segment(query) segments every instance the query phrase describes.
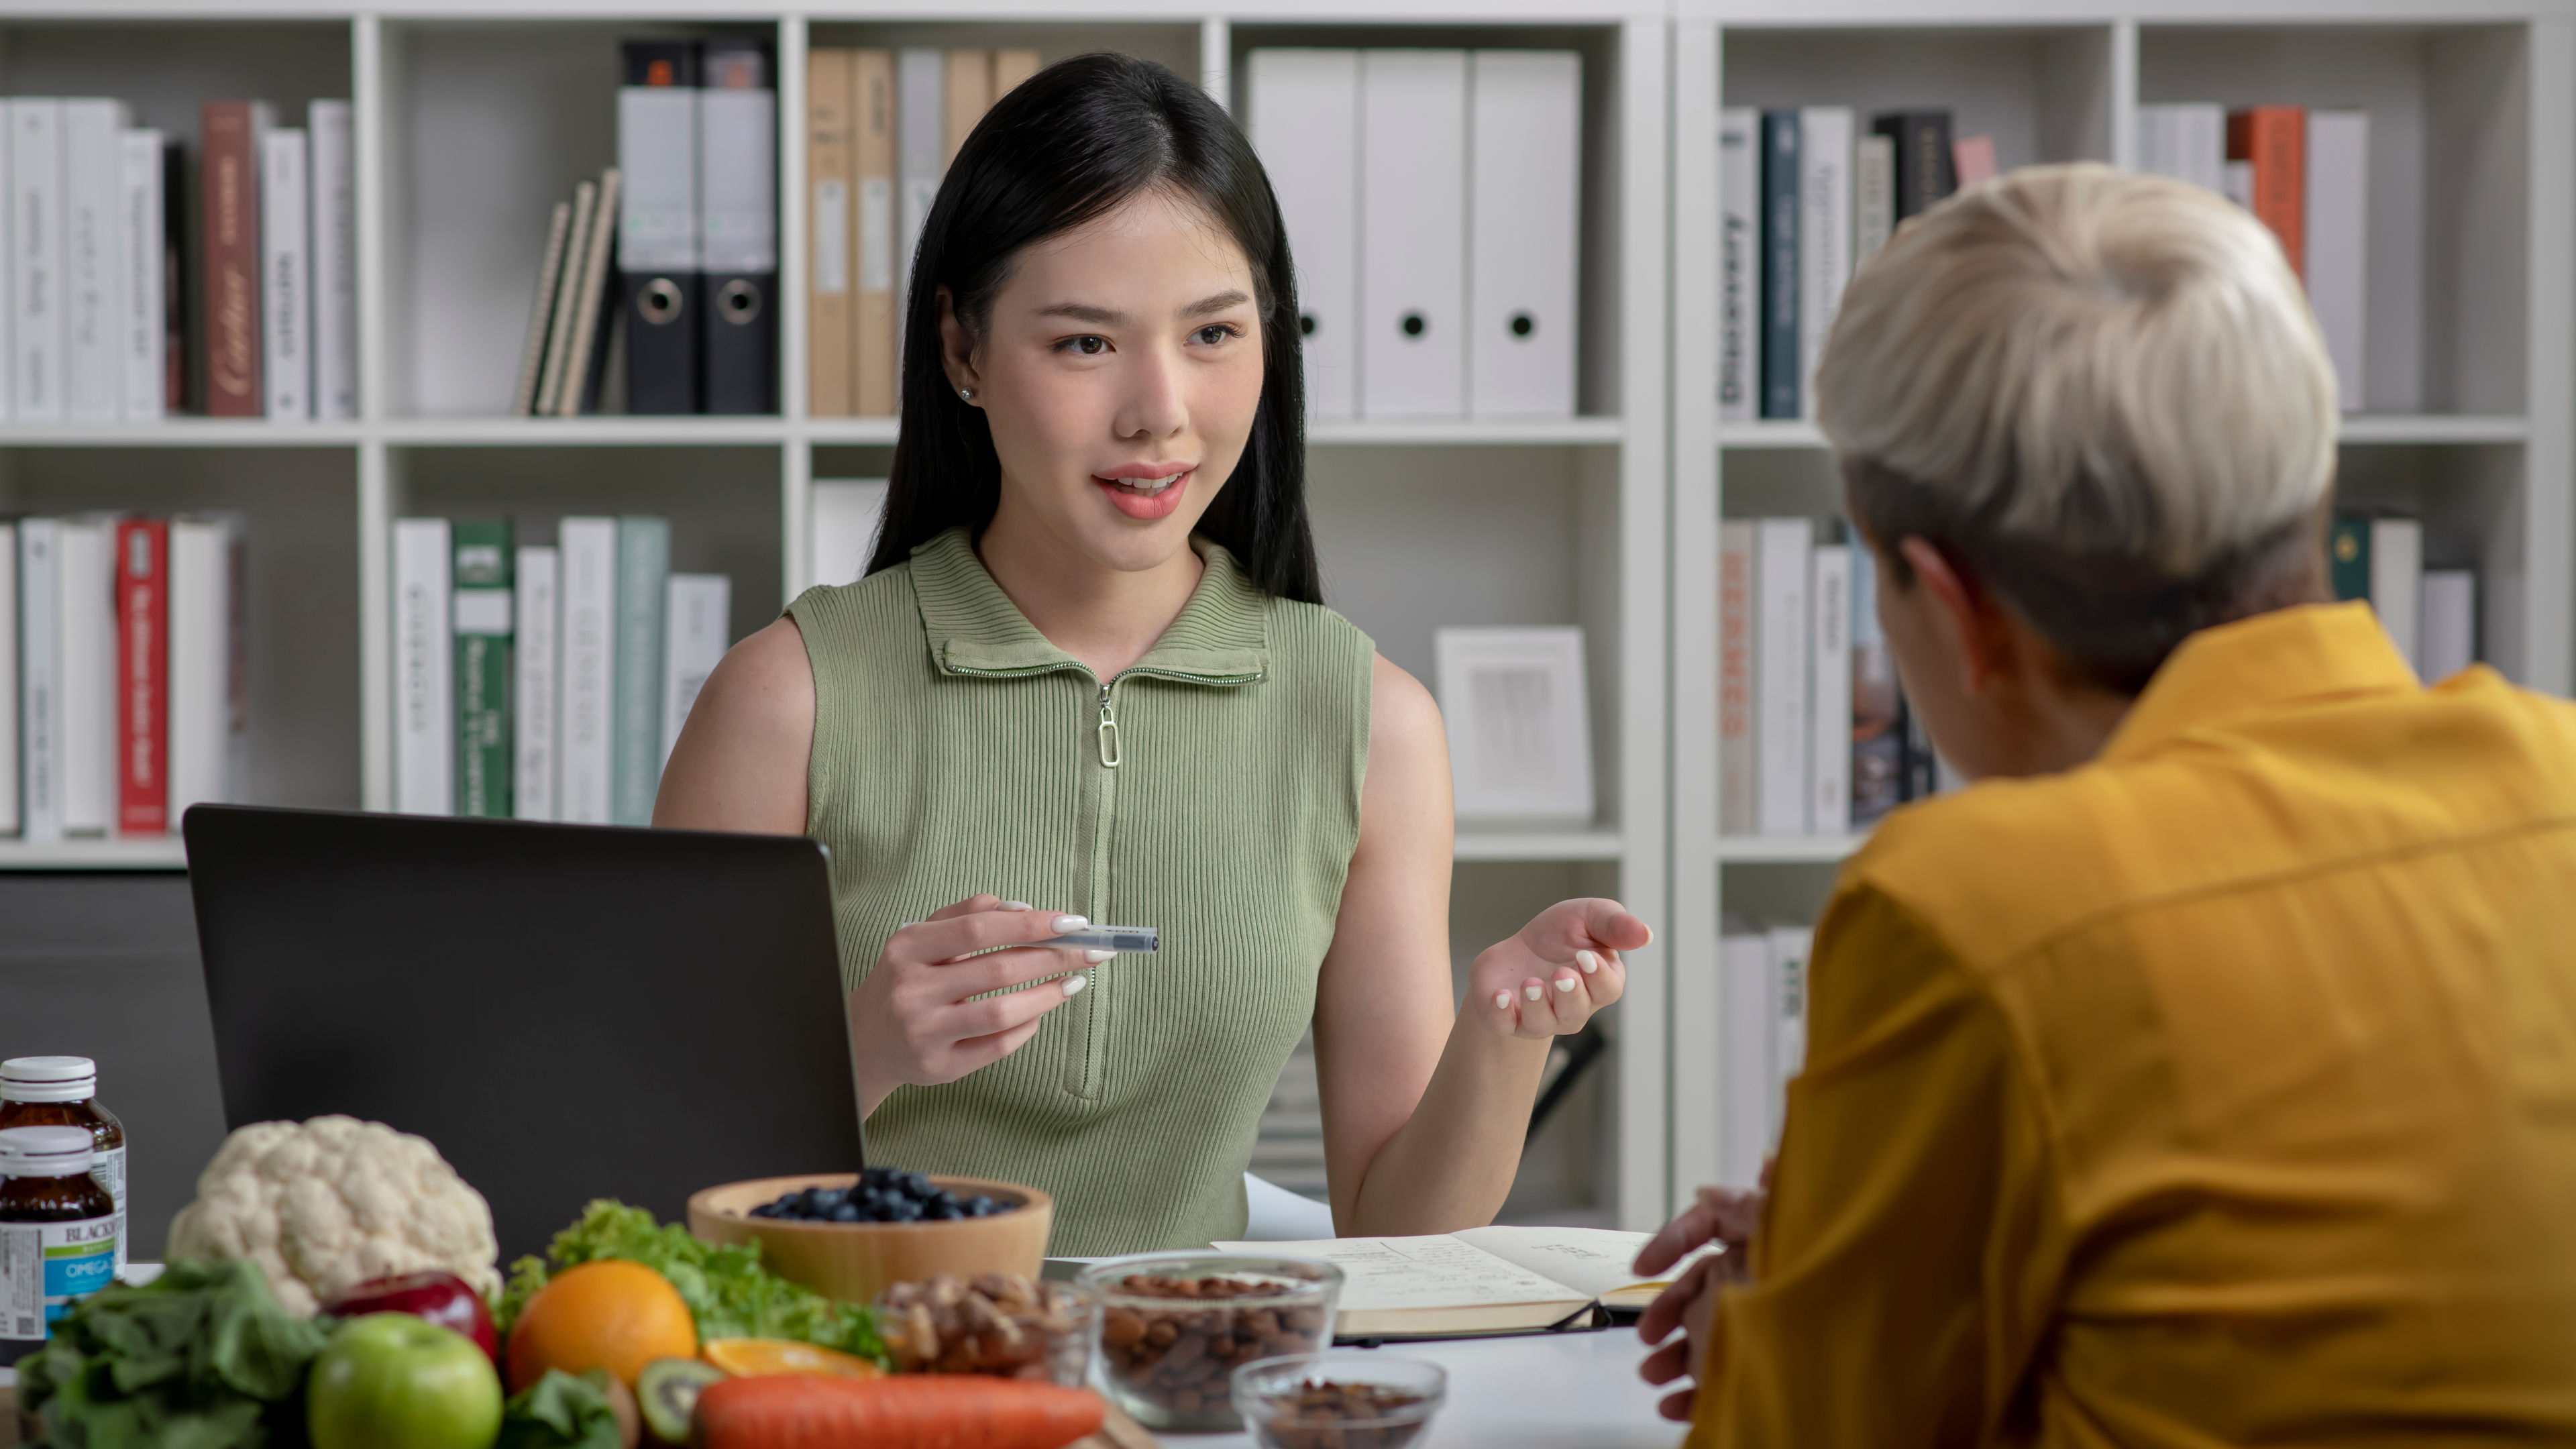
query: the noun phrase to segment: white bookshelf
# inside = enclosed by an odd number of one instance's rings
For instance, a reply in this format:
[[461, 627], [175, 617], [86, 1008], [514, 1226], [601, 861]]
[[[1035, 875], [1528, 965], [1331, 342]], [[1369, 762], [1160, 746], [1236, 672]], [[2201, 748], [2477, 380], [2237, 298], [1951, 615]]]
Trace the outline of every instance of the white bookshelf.
[[1677, 0], [1674, 40], [1673, 648], [1672, 1186], [1676, 1199], [1718, 1172], [1720, 1104], [1717, 944], [1724, 916], [1812, 921], [1857, 837], [1733, 837], [1717, 830], [1715, 528], [1722, 517], [1836, 514], [1840, 486], [1812, 421], [1716, 422], [1716, 128], [1721, 105], [1950, 106], [1960, 133], [1993, 133], [2003, 166], [2063, 158], [2132, 163], [2137, 105], [2175, 101], [2365, 106], [2371, 109], [2371, 300], [2364, 409], [2341, 425], [2343, 496], [2421, 513], [2435, 562], [2480, 569], [2482, 656], [2522, 682], [2563, 695], [2571, 679], [2571, 563], [2576, 561], [2576, 268], [2576, 178], [2567, 143], [2576, 132], [2576, 5], [2564, 0], [2181, 0], [1961, 0], [1925, 7], [1894, 0]]
[[[812, 479], [884, 475], [897, 434], [893, 419], [806, 417], [803, 68], [812, 45], [1035, 46], [1047, 60], [1095, 48], [1125, 49], [1197, 77], [1232, 108], [1245, 52], [1269, 44], [1535, 46], [1581, 53], [1586, 97], [1580, 415], [1554, 420], [1347, 421], [1312, 428], [1309, 485], [1329, 597], [1418, 678], [1433, 679], [1432, 630], [1445, 625], [1581, 624], [1587, 631], [1600, 819], [1578, 829], [1460, 831], [1454, 936], [1462, 959], [1557, 894], [1613, 893], [1660, 921], [1666, 886], [1666, 226], [1668, 17], [1660, 4], [1406, 0], [1393, 5], [1110, 1], [1070, 19], [1050, 0], [834, 0], [741, 7], [722, 0], [0, 0], [0, 94], [110, 94], [135, 102], [140, 119], [193, 141], [203, 100], [265, 96], [291, 125], [314, 97], [354, 101], [358, 147], [361, 411], [354, 423], [296, 424], [185, 418], [147, 426], [0, 427], [0, 509], [232, 507], [250, 519], [252, 672], [248, 798], [261, 803], [380, 808], [391, 803], [389, 541], [392, 519], [411, 514], [513, 516], [523, 541], [544, 543], [569, 512], [659, 512], [673, 519], [673, 568], [731, 575], [736, 638], [755, 630], [803, 585]], [[614, 157], [619, 40], [651, 36], [751, 35], [773, 46], [779, 87], [781, 404], [776, 417], [510, 419], [505, 413], [548, 208]], [[1588, 1208], [1634, 1225], [1658, 1221], [1666, 1195], [1662, 965], [1641, 952], [1587, 1149]], [[0, 844], [0, 869], [183, 868], [177, 840]]]

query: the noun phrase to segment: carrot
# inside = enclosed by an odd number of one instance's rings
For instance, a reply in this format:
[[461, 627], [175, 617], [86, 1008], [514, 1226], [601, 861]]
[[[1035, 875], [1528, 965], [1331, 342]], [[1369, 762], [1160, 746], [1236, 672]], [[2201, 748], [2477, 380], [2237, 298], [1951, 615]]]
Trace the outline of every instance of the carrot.
[[691, 1440], [696, 1449], [1059, 1449], [1099, 1429], [1104, 1419], [1103, 1402], [1090, 1391], [971, 1375], [917, 1375], [865, 1380], [785, 1375], [730, 1379], [707, 1387], [698, 1400]]

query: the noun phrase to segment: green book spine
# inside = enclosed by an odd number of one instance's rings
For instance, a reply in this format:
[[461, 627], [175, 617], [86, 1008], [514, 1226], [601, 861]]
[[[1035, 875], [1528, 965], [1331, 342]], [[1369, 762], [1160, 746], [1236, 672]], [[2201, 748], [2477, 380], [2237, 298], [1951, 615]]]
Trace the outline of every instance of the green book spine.
[[660, 780], [666, 584], [669, 570], [669, 525], [666, 518], [622, 515], [617, 522], [618, 577], [612, 712], [612, 822], [621, 825], [649, 825]]
[[511, 525], [507, 520], [464, 520], [452, 526], [453, 557], [456, 742], [455, 801], [458, 815], [506, 818], [513, 816], [514, 741], [513, 547]]
[[2369, 601], [2372, 568], [2371, 551], [2372, 520], [2364, 514], [2339, 513], [2334, 517], [2328, 543], [2331, 580], [2334, 596], [2339, 601]]

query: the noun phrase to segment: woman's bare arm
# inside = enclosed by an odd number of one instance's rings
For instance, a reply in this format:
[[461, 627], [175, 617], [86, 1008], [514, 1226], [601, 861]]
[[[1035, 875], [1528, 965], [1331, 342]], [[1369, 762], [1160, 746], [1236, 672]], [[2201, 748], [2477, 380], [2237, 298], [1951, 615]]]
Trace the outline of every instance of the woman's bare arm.
[[665, 767], [653, 815], [654, 826], [787, 835], [804, 835], [808, 816], [807, 774], [814, 733], [815, 693], [811, 668], [800, 633], [791, 619], [781, 618], [733, 647], [703, 685]]

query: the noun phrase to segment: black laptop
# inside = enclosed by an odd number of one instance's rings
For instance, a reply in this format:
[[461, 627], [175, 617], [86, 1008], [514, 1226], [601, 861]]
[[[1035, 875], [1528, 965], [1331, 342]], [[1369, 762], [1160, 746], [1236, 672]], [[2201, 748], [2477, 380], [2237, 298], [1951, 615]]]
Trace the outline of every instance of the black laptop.
[[594, 1197], [617, 1198], [677, 1222], [692, 1191], [750, 1177], [857, 1170], [864, 1160], [824, 849], [800, 838], [200, 805], [183, 822], [227, 1126], [340, 1112], [425, 1136], [492, 1205], [503, 1260], [538, 1251]]

